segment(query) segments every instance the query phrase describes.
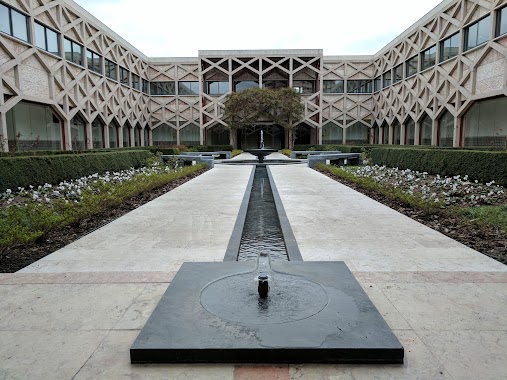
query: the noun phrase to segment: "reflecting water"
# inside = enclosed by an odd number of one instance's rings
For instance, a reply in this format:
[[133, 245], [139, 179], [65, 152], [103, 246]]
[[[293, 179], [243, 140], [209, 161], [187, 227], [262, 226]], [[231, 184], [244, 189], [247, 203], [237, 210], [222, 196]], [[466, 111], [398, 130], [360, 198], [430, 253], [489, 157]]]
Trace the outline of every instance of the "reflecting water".
[[257, 166], [255, 170], [255, 175], [242, 237], [239, 250], [238, 261], [257, 260], [258, 253], [268, 253], [273, 261], [280, 260], [287, 261], [288, 259], [276, 208], [268, 176], [266, 167]]

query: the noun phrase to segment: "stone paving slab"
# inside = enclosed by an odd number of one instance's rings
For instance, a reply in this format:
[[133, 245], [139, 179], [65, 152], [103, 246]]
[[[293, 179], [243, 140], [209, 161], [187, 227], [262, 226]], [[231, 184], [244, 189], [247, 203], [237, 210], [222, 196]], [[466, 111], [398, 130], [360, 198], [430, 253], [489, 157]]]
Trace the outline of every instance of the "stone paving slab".
[[367, 366], [337, 365], [252, 366], [246, 365], [130, 365], [129, 350], [142, 326], [183, 261], [222, 261], [252, 168], [248, 166], [218, 166], [203, 175], [15, 274], [0, 274], [0, 379], [313, 379], [504, 379], [507, 372], [507, 267], [432, 230], [298, 163], [298, 165], [270, 167], [303, 258], [308, 261], [345, 261], [405, 348], [406, 357], [404, 365]]

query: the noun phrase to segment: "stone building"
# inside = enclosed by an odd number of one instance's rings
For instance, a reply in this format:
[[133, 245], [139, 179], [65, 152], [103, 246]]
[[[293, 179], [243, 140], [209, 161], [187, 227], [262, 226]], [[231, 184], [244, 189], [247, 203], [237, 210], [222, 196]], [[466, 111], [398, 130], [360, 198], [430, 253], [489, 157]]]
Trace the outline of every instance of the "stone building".
[[[0, 145], [4, 151], [35, 149], [84, 149], [152, 145], [228, 144], [229, 138], [223, 115], [223, 104], [227, 93], [254, 87], [294, 87], [304, 98], [305, 115], [295, 143], [348, 144], [368, 143], [414, 145], [505, 147], [507, 134], [506, 66], [507, 48], [507, 0], [445, 0], [411, 27], [372, 56], [325, 56], [322, 50], [199, 51], [196, 58], [149, 58], [71, 0], [0, 0], [0, 114]], [[243, 147], [256, 145], [260, 129], [264, 131], [267, 145], [278, 148], [286, 146], [286, 133], [278, 126], [265, 121], [239, 131], [238, 142]]]

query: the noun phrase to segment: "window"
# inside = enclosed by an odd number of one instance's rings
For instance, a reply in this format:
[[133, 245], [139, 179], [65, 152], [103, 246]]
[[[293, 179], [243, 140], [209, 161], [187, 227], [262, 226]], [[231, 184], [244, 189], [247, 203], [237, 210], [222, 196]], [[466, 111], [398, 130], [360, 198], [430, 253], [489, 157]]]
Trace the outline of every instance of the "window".
[[199, 93], [199, 82], [195, 81], [182, 81], [178, 82], [178, 94], [181, 95], [198, 95]]
[[102, 74], [101, 60], [101, 56], [94, 52], [90, 50], [87, 50], [87, 61], [88, 69], [100, 74]]
[[77, 115], [72, 118], [70, 122], [71, 138], [71, 142], [72, 150], [86, 150], [86, 142], [87, 138], [86, 133], [86, 126], [84, 120]]
[[347, 92], [350, 93], [372, 93], [372, 81], [370, 80], [347, 80]]
[[163, 95], [161, 96], [168, 95], [175, 95], [175, 82], [171, 81], [166, 81], [168, 82], [151, 82], [150, 85], [150, 94], [153, 95]]
[[235, 81], [234, 84], [234, 91], [236, 92], [240, 92], [247, 89], [255, 88], [259, 88], [259, 82], [257, 81]]
[[484, 43], [489, 40], [490, 30], [490, 17], [488, 16], [484, 18], [471, 25], [465, 29], [465, 40], [464, 49], [465, 51], [471, 49]]
[[496, 14], [496, 25], [495, 36], [499, 36], [504, 34], [507, 33], [507, 7], [503, 7], [503, 8], [498, 10]]
[[35, 22], [34, 27], [35, 25], [36, 46], [41, 49], [45, 50], [53, 54], [58, 55], [60, 54], [59, 49], [58, 42], [59, 34], [43, 25]]
[[424, 70], [431, 67], [435, 65], [436, 61], [436, 45], [435, 45], [421, 52], [421, 70]]
[[393, 72], [393, 84], [396, 83], [397, 83], [403, 80], [403, 64], [401, 64], [394, 67]]
[[82, 66], [83, 64], [83, 46], [73, 41], [66, 38], [64, 38], [64, 42], [65, 56], [66, 60], [77, 64]]
[[2, 4], [0, 4], [0, 31], [22, 40], [28, 42], [28, 37], [27, 18], [25, 15], [18, 12], [13, 9]]
[[140, 77], [138, 75], [132, 74], [132, 88], [133, 88], [140, 91], [141, 90], [141, 86]]
[[344, 93], [344, 80], [324, 80], [323, 83], [323, 92], [326, 93], [340, 93], [338, 94]]
[[382, 80], [381, 76], [379, 76], [374, 79], [374, 91], [376, 92], [381, 90], [382, 88]]
[[383, 88], [385, 88], [391, 85], [391, 80], [392, 76], [391, 75], [391, 71], [388, 71], [383, 74]]
[[206, 93], [210, 95], [221, 95], [227, 93], [229, 89], [229, 82], [227, 81], [207, 81], [206, 84]]
[[316, 84], [315, 81], [311, 80], [294, 80], [293, 83], [293, 87], [295, 91], [301, 94], [311, 94], [315, 93]]
[[149, 94], [149, 82], [147, 80], [143, 79], [142, 80], [142, 92], [146, 94]]
[[440, 42], [440, 54], [439, 61], [442, 62], [451, 58], [458, 55], [459, 53], [460, 41], [460, 37], [459, 33], [457, 33]]
[[117, 67], [116, 63], [111, 61], [107, 59], [105, 59], [105, 73], [107, 77], [116, 81], [117, 79], [118, 81], [117, 71]]
[[406, 61], [406, 65], [405, 72], [406, 78], [416, 74], [418, 70], [418, 56], [415, 56]]
[[127, 69], [120, 66], [120, 83], [124, 85], [129, 86], [130, 82], [129, 81], [129, 72]]
[[288, 87], [288, 81], [284, 80], [267, 80], [262, 83], [263, 88], [270, 88], [275, 89], [280, 88], [284, 88]]

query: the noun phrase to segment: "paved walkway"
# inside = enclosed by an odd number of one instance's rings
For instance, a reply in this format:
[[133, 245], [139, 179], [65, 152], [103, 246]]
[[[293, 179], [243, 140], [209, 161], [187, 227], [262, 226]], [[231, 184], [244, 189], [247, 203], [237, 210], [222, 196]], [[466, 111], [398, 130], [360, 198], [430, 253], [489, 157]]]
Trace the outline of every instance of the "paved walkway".
[[302, 165], [272, 166], [271, 170], [303, 257], [306, 261], [345, 260], [374, 303], [405, 347], [406, 360], [404, 365], [369, 366], [329, 365], [238, 366], [230, 365], [130, 365], [129, 348], [183, 261], [222, 261], [252, 167], [217, 165], [214, 169], [15, 274], [0, 274], [0, 379], [350, 379], [505, 379], [507, 367], [507, 267], [476, 252]]

